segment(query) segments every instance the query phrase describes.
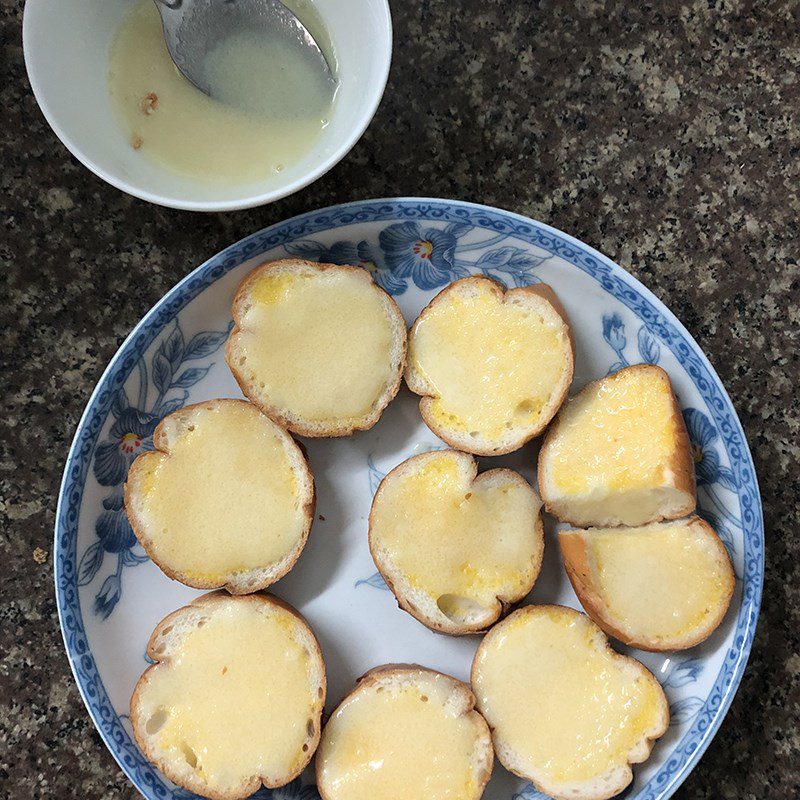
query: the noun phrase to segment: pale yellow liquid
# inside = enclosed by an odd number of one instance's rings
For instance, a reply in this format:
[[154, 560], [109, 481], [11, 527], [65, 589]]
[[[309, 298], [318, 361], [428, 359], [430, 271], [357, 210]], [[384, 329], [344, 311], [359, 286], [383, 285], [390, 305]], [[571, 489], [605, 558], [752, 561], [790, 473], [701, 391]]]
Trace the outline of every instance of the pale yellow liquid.
[[[110, 100], [134, 150], [170, 171], [192, 179], [216, 184], [262, 182], [271, 177], [278, 183], [280, 173], [310, 153], [329, 120], [335, 93], [335, 83], [325, 76], [303, 50], [280, 35], [260, 36], [244, 32], [221, 42], [208, 53], [205, 68], [211, 96], [204, 94], [179, 73], [168, 54], [157, 9], [151, 0], [141, 0], [123, 20], [111, 48], [108, 77]], [[296, 9], [307, 23], [317, 38], [320, 27], [306, 2]]]

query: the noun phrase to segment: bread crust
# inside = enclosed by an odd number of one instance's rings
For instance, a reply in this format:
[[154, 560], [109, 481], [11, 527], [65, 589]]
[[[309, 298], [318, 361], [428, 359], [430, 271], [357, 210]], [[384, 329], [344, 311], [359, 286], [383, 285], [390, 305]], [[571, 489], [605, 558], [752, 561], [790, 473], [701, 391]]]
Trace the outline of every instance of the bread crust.
[[159, 557], [152, 538], [148, 533], [146, 524], [136, 513], [131, 477], [137, 478], [140, 470], [144, 469], [148, 457], [157, 452], [169, 457], [167, 426], [175, 422], [190, 418], [199, 409], [212, 409], [221, 404], [240, 404], [258, 408], [244, 399], [220, 398], [186, 406], [163, 418], [155, 429], [153, 437], [154, 450], [141, 453], [131, 464], [123, 489], [125, 512], [134, 534], [151, 560], [170, 578], [193, 588], [202, 589], [225, 588], [230, 594], [239, 595], [259, 591], [275, 583], [292, 569], [305, 547], [313, 522], [316, 504], [316, 491], [313, 476], [303, 451], [290, 435], [276, 424], [277, 429], [292, 457], [293, 470], [302, 465], [307, 491], [300, 501], [304, 522], [299, 541], [287, 556], [281, 568], [264, 576], [264, 567], [258, 568], [233, 575], [223, 582], [191, 577], [184, 572], [172, 568]]
[[[557, 604], [524, 605], [489, 631], [481, 642], [473, 660], [470, 676], [471, 684], [475, 686], [479, 656], [495, 637], [502, 635], [504, 626], [516, 617], [541, 610], [553, 611], [559, 613], [566, 611], [586, 618], [587, 622], [595, 629], [599, 641], [601, 636], [606, 649], [617, 663], [632, 665], [657, 689], [658, 703], [658, 720], [654, 731], [640, 740], [628, 754], [626, 764], [612, 770], [608, 776], [616, 779], [598, 790], [577, 791], [570, 789], [569, 793], [560, 793], [555, 786], [545, 786], [537, 777], [522, 772], [509, 762], [503, 748], [495, 745], [495, 752], [498, 759], [506, 769], [521, 778], [531, 781], [537, 790], [558, 800], [607, 800], [620, 792], [632, 782], [633, 775], [630, 765], [647, 761], [656, 740], [666, 732], [669, 726], [669, 704], [659, 681], [642, 663], [632, 657], [620, 654], [613, 649], [604, 633], [587, 615], [569, 607]], [[487, 718], [492, 735], [494, 740], [494, 728]], [[593, 781], [599, 781], [607, 776], [597, 776]]]
[[713, 544], [719, 561], [727, 566], [728, 584], [726, 592], [715, 613], [700, 627], [682, 637], [660, 641], [624, 632], [614, 620], [593, 580], [586, 534], [591, 535], [592, 529], [568, 531], [562, 531], [558, 537], [566, 571], [578, 599], [586, 612], [604, 632], [627, 645], [651, 652], [662, 652], [688, 649], [707, 639], [719, 625], [727, 612], [735, 586], [734, 573], [727, 550], [718, 535], [706, 521], [694, 515], [687, 523], [693, 526], [698, 526]]
[[[265, 414], [278, 424], [295, 434], [311, 438], [328, 438], [350, 436], [356, 431], [370, 429], [377, 423], [386, 407], [398, 392], [406, 363], [408, 340], [405, 321], [395, 299], [374, 281], [369, 272], [363, 267], [322, 263], [299, 259], [282, 259], [263, 263], [246, 275], [237, 288], [232, 305], [233, 326], [226, 345], [225, 359], [236, 381], [244, 395]], [[360, 420], [352, 423], [344, 422], [322, 426], [318, 423], [306, 423], [287, 414], [285, 409], [263, 401], [258, 392], [252, 389], [250, 382], [239, 369], [235, 357], [236, 340], [243, 329], [242, 322], [252, 286], [265, 272], [276, 270], [289, 270], [299, 268], [321, 273], [332, 271], [350, 274], [371, 285], [383, 298], [395, 332], [403, 331], [395, 341], [400, 344], [401, 354], [393, 380], [376, 400], [369, 414]]]
[[[492, 774], [494, 753], [490, 728], [487, 722], [476, 708], [476, 697], [469, 685], [447, 674], [416, 664], [395, 663], [377, 666], [369, 670], [356, 680], [356, 685], [341, 700], [330, 716], [329, 721], [342, 706], [359, 693], [368, 691], [380, 683], [384, 678], [403, 675], [428, 678], [433, 677], [445, 679], [459, 695], [462, 702], [462, 715], [468, 715], [477, 723], [479, 730], [478, 736], [481, 743], [484, 760], [478, 775], [478, 780], [473, 797], [464, 800], [479, 800]], [[321, 759], [317, 758], [315, 764], [315, 775], [317, 787], [322, 800], [332, 800], [321, 780]]]
[[[305, 618], [290, 604], [268, 593], [256, 593], [238, 597], [233, 597], [223, 591], [216, 591], [198, 597], [187, 605], [172, 612], [158, 623], [148, 641], [147, 654], [155, 663], [149, 666], [138, 679], [130, 701], [130, 717], [135, 741], [146, 758], [174, 783], [179, 786], [211, 800], [244, 800], [261, 787], [274, 788], [286, 785], [299, 776], [309, 763], [319, 743], [321, 732], [321, 717], [327, 691], [327, 682], [324, 661], [316, 636]], [[140, 732], [140, 728], [143, 723], [142, 717], [141, 697], [152, 674], [160, 668], [170, 668], [171, 657], [160, 652], [155, 645], [166, 627], [173, 626], [194, 609], [213, 609], [215, 605], [231, 601], [261, 603], [278, 607], [291, 614], [304, 629], [320, 676], [318, 709], [314, 721], [314, 732], [307, 751], [300, 752], [298, 765], [286, 778], [276, 782], [262, 776], [254, 776], [244, 781], [239, 789], [228, 792], [218, 792], [210, 789], [200, 781], [194, 782], [186, 780], [172, 771], [168, 760], [159, 755]]]
[[669, 390], [672, 406], [672, 417], [675, 427], [676, 447], [670, 464], [675, 488], [691, 496], [692, 501], [690, 506], [686, 506], [681, 513], [676, 513], [663, 518], [677, 519], [693, 512], [696, 507], [696, 486], [695, 465], [691, 442], [682, 412], [669, 377], [665, 370], [655, 365], [649, 365], [659, 371]]
[[544, 548], [544, 531], [541, 513], [537, 516], [534, 532], [538, 545], [530, 581], [518, 592], [505, 596], [497, 596], [495, 605], [484, 617], [472, 624], [452, 622], [446, 623], [425, 613], [397, 584], [393, 576], [393, 570], [379, 557], [375, 529], [375, 508], [384, 488], [395, 478], [400, 476], [412, 467], [448, 452], [456, 454], [461, 459], [470, 459], [471, 486], [502, 476], [514, 483], [534, 490], [519, 473], [507, 468], [497, 468], [478, 474], [478, 464], [471, 455], [456, 450], [444, 451], [439, 450], [419, 454], [402, 462], [385, 475], [377, 488], [370, 510], [368, 539], [369, 549], [376, 567], [395, 597], [399, 607], [427, 627], [437, 632], [458, 636], [481, 633], [507, 614], [511, 609], [531, 591], [541, 570]]
[[[574, 397], [576, 399], [585, 393], [590, 392], [609, 378], [613, 377], [623, 372], [644, 372], [657, 374], [660, 380], [666, 383], [671, 405], [671, 418], [675, 427], [675, 449], [666, 467], [672, 478], [670, 486], [691, 496], [691, 502], [672, 513], [665, 513], [643, 523], [656, 522], [663, 520], [681, 518], [693, 512], [696, 506], [696, 491], [694, 462], [690, 440], [683, 416], [668, 375], [660, 366], [649, 364], [636, 364], [621, 369], [616, 372], [587, 383]], [[553, 444], [558, 434], [563, 415], [568, 406], [564, 404], [546, 431], [538, 456], [537, 469], [537, 485], [546, 510], [561, 521], [577, 526], [581, 525], [580, 521], [569, 515], [569, 511], [562, 510], [558, 512], [554, 509], [547, 483], [548, 467]]]
[[517, 450], [544, 430], [567, 397], [574, 373], [575, 349], [574, 339], [566, 312], [550, 286], [540, 283], [508, 290], [499, 281], [483, 276], [470, 276], [452, 282], [441, 290], [420, 313], [409, 331], [409, 341], [413, 340], [418, 326], [428, 311], [449, 299], [450, 294], [470, 286], [489, 285], [495, 295], [505, 303], [519, 297], [536, 297], [545, 300], [560, 319], [567, 333], [569, 345], [563, 383], [549, 401], [549, 413], [541, 416], [537, 424], [515, 438], [498, 444], [485, 446], [453, 431], [438, 422], [432, 412], [431, 407], [436, 398], [425, 381], [414, 369], [407, 359], [405, 370], [405, 381], [411, 391], [420, 396], [419, 409], [425, 423], [436, 436], [453, 448], [476, 455], [488, 456], [506, 454]]

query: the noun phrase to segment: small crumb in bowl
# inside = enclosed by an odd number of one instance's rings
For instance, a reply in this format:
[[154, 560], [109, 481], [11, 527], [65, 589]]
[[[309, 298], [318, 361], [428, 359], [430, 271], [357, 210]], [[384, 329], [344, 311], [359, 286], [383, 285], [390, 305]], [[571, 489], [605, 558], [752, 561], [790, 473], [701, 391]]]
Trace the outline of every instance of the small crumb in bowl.
[[140, 108], [143, 114], [148, 115], [152, 114], [158, 108], [158, 95], [154, 92], [148, 92], [142, 99], [140, 103]]
[[315, 61], [310, 49], [294, 36], [286, 36], [284, 32], [238, 31], [213, 43], [205, 57], [204, 72], [208, 86], [208, 95], [192, 84], [176, 68], [166, 47], [160, 15], [152, 0], [129, 0], [130, 10], [121, 21], [109, 51], [107, 91], [116, 115], [129, 136], [146, 131], [148, 146], [135, 149], [173, 174], [210, 184], [234, 185], [268, 182], [275, 187], [282, 186], [287, 172], [314, 151], [323, 129], [319, 119], [331, 116], [338, 84], [328, 73], [314, 69]]
[[143, 140], [141, 136], [137, 134], [134, 134], [131, 141], [131, 144], [134, 150], [139, 150], [143, 144]]

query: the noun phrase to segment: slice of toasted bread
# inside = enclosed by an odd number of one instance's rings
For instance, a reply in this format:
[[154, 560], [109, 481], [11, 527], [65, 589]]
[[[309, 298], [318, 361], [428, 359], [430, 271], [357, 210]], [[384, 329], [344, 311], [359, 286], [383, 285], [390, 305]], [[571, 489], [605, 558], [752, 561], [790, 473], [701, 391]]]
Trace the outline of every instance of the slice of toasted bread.
[[293, 432], [310, 437], [349, 436], [353, 431], [371, 428], [399, 388], [405, 362], [407, 337], [405, 322], [394, 300], [361, 268], [287, 259], [264, 264], [252, 271], [239, 286], [231, 309], [235, 325], [227, 343], [226, 360], [244, 394], [270, 417]]
[[134, 735], [143, 753], [175, 784], [214, 800], [236, 800], [250, 796], [259, 786], [278, 787], [289, 783], [307, 766], [318, 744], [326, 687], [325, 669], [319, 646], [308, 624], [291, 606], [271, 596], [258, 594], [235, 598], [219, 591], [199, 598], [160, 621], [148, 643], [148, 654], [156, 663], [142, 674], [133, 692], [130, 717]]
[[654, 740], [663, 735], [668, 728], [669, 714], [667, 701], [659, 682], [640, 662], [612, 651], [603, 632], [584, 614], [563, 606], [525, 606], [492, 628], [479, 646], [472, 667], [472, 684], [478, 707], [491, 727], [496, 754], [506, 769], [533, 782], [539, 790], [559, 800], [606, 800], [623, 790], [632, 780], [630, 765], [648, 759]]
[[369, 671], [332, 714], [325, 726], [316, 760], [317, 788], [323, 800], [462, 800], [478, 800], [491, 774], [493, 763], [491, 737], [486, 722], [474, 708], [475, 698], [467, 685], [447, 675], [414, 665], [386, 665]]
[[651, 365], [635, 365], [591, 383], [564, 405], [546, 435], [539, 455], [538, 476], [540, 493], [547, 509], [561, 520], [579, 527], [590, 526], [640, 525], [659, 520], [679, 518], [693, 512], [696, 503], [693, 460], [687, 431], [667, 374], [661, 368]]
[[421, 396], [420, 410], [425, 422], [436, 435], [455, 448], [479, 455], [496, 455], [516, 450], [544, 429], [566, 397], [573, 374], [574, 355], [571, 335], [564, 310], [548, 285], [540, 284], [505, 291], [500, 283], [481, 276], [458, 280], [443, 289], [421, 313], [411, 329], [405, 378], [410, 390]]
[[653, 651], [678, 650], [693, 646], [708, 637], [723, 619], [733, 593], [735, 578], [725, 546], [710, 526], [696, 515], [688, 519], [633, 528], [573, 530], [560, 533], [559, 538], [567, 574], [584, 609], [605, 632], [631, 646]]
[[234, 594], [252, 592], [274, 583], [291, 569], [305, 545], [313, 518], [315, 486], [305, 458], [292, 437], [247, 401], [218, 399], [182, 408], [162, 420], [154, 433], [155, 450], [141, 454], [132, 464], [125, 486], [125, 507], [132, 529], [152, 560], [169, 576], [195, 588], [225, 587]]
[[451, 634], [463, 634], [484, 630], [531, 590], [541, 567], [544, 543], [540, 501], [534, 489], [517, 473], [508, 469], [494, 469], [477, 476], [477, 464], [472, 456], [452, 450], [428, 452], [411, 458], [394, 468], [382, 481], [376, 493], [370, 514], [369, 545], [376, 565], [402, 607], [429, 628]]

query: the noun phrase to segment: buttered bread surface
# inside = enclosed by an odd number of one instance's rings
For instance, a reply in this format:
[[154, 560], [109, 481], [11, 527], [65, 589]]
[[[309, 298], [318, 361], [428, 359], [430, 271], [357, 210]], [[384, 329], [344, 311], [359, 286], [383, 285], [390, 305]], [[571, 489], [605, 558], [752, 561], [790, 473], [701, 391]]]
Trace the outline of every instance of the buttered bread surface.
[[376, 563], [398, 597], [425, 624], [450, 633], [484, 628], [500, 615], [499, 597], [506, 603], [518, 600], [530, 590], [541, 566], [543, 543], [539, 497], [523, 478], [511, 470], [491, 470], [476, 478], [476, 464], [470, 456], [450, 450], [419, 455], [401, 464], [384, 479], [374, 500], [370, 518], [370, 544]]
[[[646, 487], [661, 480], [674, 447], [676, 424], [670, 399], [661, 385], [641, 373], [626, 372], [616, 375], [613, 380], [605, 380], [575, 401], [559, 425], [558, 438], [553, 444], [553, 480], [559, 489], [573, 493], [588, 492], [597, 487], [606, 487], [612, 490]], [[584, 415], [591, 418], [591, 424], [583, 424]]]
[[302, 454], [288, 435], [248, 402], [233, 400], [218, 400], [177, 411], [162, 422], [154, 440], [157, 449], [141, 455], [131, 468], [126, 489], [126, 505], [135, 532], [153, 559], [169, 573], [193, 586], [212, 587], [236, 580], [236, 576], [279, 565], [304, 543], [309, 529], [313, 484]]
[[698, 643], [714, 630], [724, 615], [734, 588], [733, 570], [723, 543], [707, 523], [697, 517], [689, 519], [634, 528], [600, 529], [562, 532], [559, 537], [567, 571], [579, 598], [589, 614], [610, 634], [633, 646], [656, 650], [682, 649]]
[[487, 455], [515, 450], [546, 426], [565, 394], [572, 376], [572, 344], [566, 321], [550, 300], [531, 287], [505, 292], [496, 282], [476, 276], [448, 285], [421, 313], [411, 330], [406, 378], [411, 390], [424, 396], [420, 407], [425, 421], [442, 439], [464, 451]]
[[312, 633], [295, 612], [263, 594], [233, 599], [221, 593], [205, 597], [170, 616], [157, 628], [151, 643], [151, 656], [160, 662], [141, 677], [132, 700], [132, 719], [138, 740], [170, 778], [208, 797], [228, 793], [234, 796], [247, 796], [263, 781], [268, 785], [283, 785], [307, 764], [316, 745], [325, 690], [324, 668]]
[[405, 359], [406, 326], [393, 300], [371, 280], [368, 272], [360, 268], [312, 264], [308, 262], [276, 262], [257, 269], [240, 287], [233, 309], [236, 325], [229, 342], [227, 360], [244, 393], [268, 414], [295, 432], [312, 436], [339, 435], [372, 425], [396, 391]]
[[682, 517], [694, 510], [694, 473], [688, 436], [667, 375], [659, 367], [636, 364], [589, 384], [565, 404], [547, 433], [539, 458], [539, 483], [542, 496], [548, 509], [561, 519], [576, 525], [638, 525], [664, 518]]
[[473, 664], [472, 683], [479, 709], [492, 727], [496, 750], [502, 763], [513, 771], [534, 781], [544, 792], [565, 798], [579, 788], [606, 781], [607, 776], [627, 773], [626, 780], [613, 794], [630, 782], [629, 761], [643, 761], [649, 752], [648, 740], [661, 735], [666, 728], [666, 702], [660, 685], [641, 664], [611, 651], [602, 632], [582, 613], [560, 606], [526, 606], [495, 626], [480, 645]]
[[479, 798], [491, 770], [491, 744], [487, 724], [472, 708], [474, 698], [467, 686], [447, 676], [416, 667], [385, 667], [370, 672], [334, 712], [325, 727], [317, 757], [318, 790], [325, 800], [467, 800]]

